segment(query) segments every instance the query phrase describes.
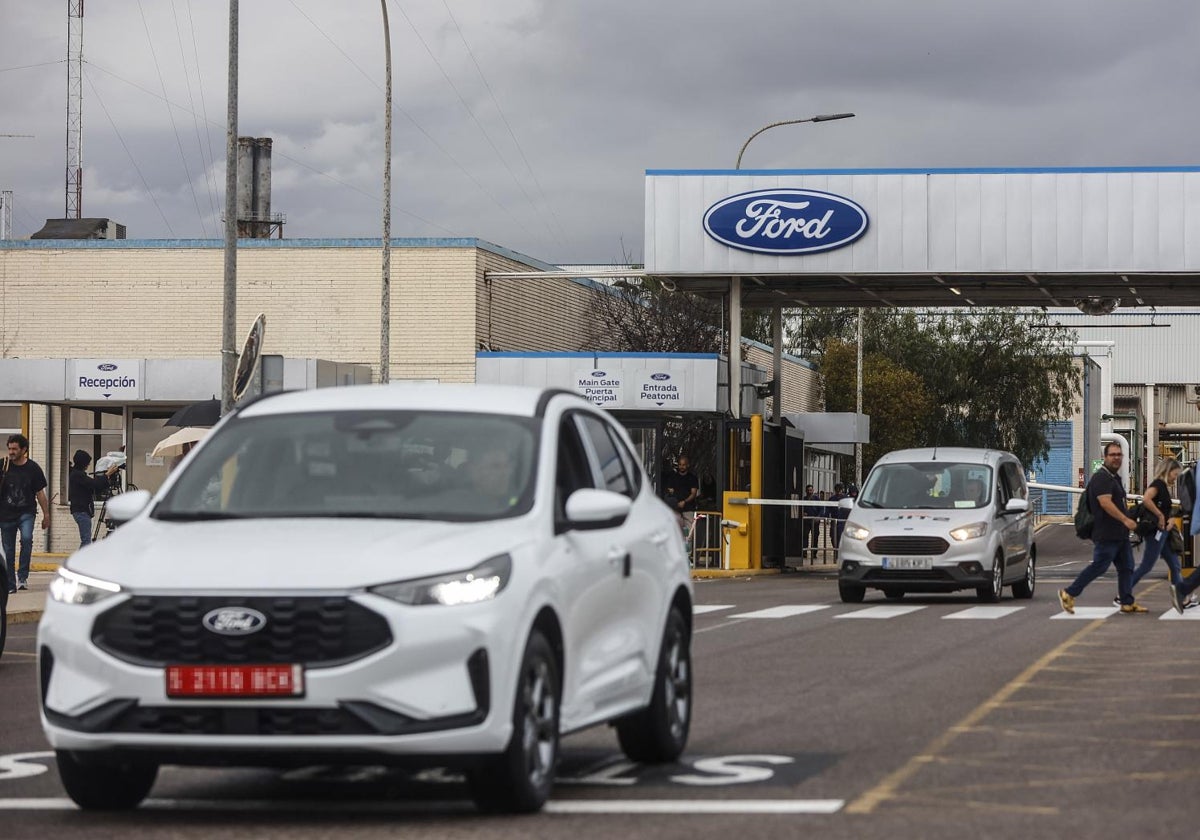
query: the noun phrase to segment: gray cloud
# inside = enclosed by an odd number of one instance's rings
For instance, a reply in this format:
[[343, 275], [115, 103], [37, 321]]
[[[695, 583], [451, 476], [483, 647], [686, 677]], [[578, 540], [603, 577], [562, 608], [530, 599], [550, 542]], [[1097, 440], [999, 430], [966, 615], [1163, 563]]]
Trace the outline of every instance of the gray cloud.
[[[604, 262], [621, 258], [621, 246], [641, 256], [644, 169], [650, 168], [730, 168], [748, 134], [770, 121], [831, 111], [856, 111], [854, 121], [779, 128], [754, 140], [744, 164], [762, 168], [1187, 164], [1199, 119], [1188, 105], [1196, 84], [1200, 8], [1181, 0], [962, 3], [955, 0], [867, 0], [837, 5], [796, 0], [692, 1], [446, 0], [472, 51], [468, 54], [442, 0], [390, 1], [395, 83], [393, 231], [396, 236], [475, 235], [550, 261]], [[219, 236], [223, 182], [227, 4], [194, 0], [108, 0], [86, 6], [84, 103], [85, 214], [116, 217], [137, 238]], [[381, 228], [383, 55], [378, 3], [259, 0], [241, 4], [239, 120], [241, 133], [275, 138], [274, 207], [288, 215], [288, 237], [377, 236]], [[0, 189], [15, 190], [15, 233], [24, 237], [64, 211], [66, 4], [0, 1], [0, 133], [37, 134], [36, 140], [0, 139]]]

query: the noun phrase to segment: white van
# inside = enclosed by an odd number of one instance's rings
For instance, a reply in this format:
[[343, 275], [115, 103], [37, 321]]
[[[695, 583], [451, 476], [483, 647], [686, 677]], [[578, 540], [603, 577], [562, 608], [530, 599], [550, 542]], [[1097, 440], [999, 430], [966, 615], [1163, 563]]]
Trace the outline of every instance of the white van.
[[843, 602], [861, 603], [867, 588], [881, 589], [888, 599], [901, 599], [906, 592], [945, 592], [974, 588], [981, 602], [998, 602], [1006, 585], [1011, 585], [1014, 598], [1031, 599], [1036, 582], [1036, 549], [1024, 471], [1016, 456], [1000, 450], [940, 447], [894, 451], [881, 458], [872, 469], [856, 501], [844, 500], [849, 514], [839, 546], [839, 592]]

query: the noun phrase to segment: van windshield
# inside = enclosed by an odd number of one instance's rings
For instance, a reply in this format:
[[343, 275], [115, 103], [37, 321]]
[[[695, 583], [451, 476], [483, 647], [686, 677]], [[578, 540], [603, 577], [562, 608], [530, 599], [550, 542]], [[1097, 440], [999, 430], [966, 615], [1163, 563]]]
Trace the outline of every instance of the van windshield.
[[877, 465], [870, 474], [861, 494], [858, 505], [869, 508], [904, 509], [977, 509], [989, 506], [994, 484], [991, 467], [981, 463], [929, 462], [897, 463]]

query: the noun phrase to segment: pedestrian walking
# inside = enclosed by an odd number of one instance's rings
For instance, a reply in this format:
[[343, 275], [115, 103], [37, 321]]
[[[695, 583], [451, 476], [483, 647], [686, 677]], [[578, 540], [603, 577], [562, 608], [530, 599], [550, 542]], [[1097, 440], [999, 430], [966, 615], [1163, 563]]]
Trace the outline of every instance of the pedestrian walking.
[[109, 492], [111, 485], [111, 478], [119, 468], [117, 464], [112, 465], [101, 475], [89, 476], [87, 471], [92, 459], [90, 454], [83, 450], [77, 450], [74, 454], [68, 476], [68, 500], [71, 514], [79, 529], [81, 547], [92, 543], [92, 524], [95, 513], [94, 501], [96, 494]]
[[680, 455], [673, 470], [666, 473], [663, 478], [663, 498], [679, 518], [680, 526], [686, 540], [690, 533], [696, 510], [696, 503], [699, 493], [699, 480], [690, 469], [690, 458], [686, 455]]
[[1123, 454], [1119, 443], [1110, 443], [1105, 446], [1103, 465], [1091, 478], [1086, 489], [1087, 503], [1094, 518], [1093, 530], [1091, 538], [1094, 544], [1092, 560], [1066, 589], [1059, 590], [1060, 603], [1064, 611], [1073, 614], [1076, 600], [1090, 583], [1115, 564], [1117, 570], [1120, 611], [1127, 614], [1148, 612], [1146, 608], [1135, 603], [1132, 591], [1133, 561], [1129, 535], [1138, 524], [1126, 514], [1126, 491], [1119, 477]]
[[[807, 555], [817, 547], [817, 539], [819, 532], [819, 506], [801, 506], [802, 529], [801, 552], [802, 556]], [[802, 500], [809, 502], [816, 501], [818, 497], [811, 484], [805, 486]]]
[[831, 517], [830, 524], [832, 545], [837, 549], [840, 545], [840, 540], [849, 514], [849, 510], [843, 510], [840, 505], [841, 500], [848, 498], [843, 484], [837, 483], [834, 487], [834, 492], [829, 501], [834, 503], [831, 509]]
[[[51, 521], [49, 505], [45, 490], [47, 486], [46, 476], [40, 466], [29, 457], [29, 440], [20, 433], [8, 436], [8, 454], [0, 468], [0, 542], [7, 560], [9, 592], [27, 589], [32, 549], [34, 523], [38, 506], [42, 509], [42, 530], [48, 529]], [[20, 537], [19, 556], [17, 545], [18, 533]]]
[[1174, 587], [1182, 582], [1180, 559], [1170, 544], [1168, 519], [1172, 507], [1170, 487], [1174, 486], [1183, 467], [1176, 459], [1168, 458], [1159, 462], [1152, 482], [1143, 496], [1143, 507], [1156, 515], [1158, 526], [1156, 532], [1144, 538], [1142, 557], [1133, 574], [1131, 588], [1135, 587], [1153, 567], [1160, 556], [1166, 561], [1169, 570], [1170, 582]]

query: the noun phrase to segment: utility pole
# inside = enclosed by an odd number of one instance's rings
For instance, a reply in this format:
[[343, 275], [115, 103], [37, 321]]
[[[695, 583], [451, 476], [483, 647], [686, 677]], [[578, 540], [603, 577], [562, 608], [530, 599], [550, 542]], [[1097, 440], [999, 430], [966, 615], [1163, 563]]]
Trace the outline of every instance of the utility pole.
[[225, 207], [223, 311], [221, 351], [221, 409], [223, 415], [233, 409], [233, 391], [237, 359], [236, 338], [236, 267], [237, 245], [237, 163], [238, 127], [238, 0], [229, 0], [229, 27]]
[[387, 0], [381, 0], [385, 43], [385, 141], [382, 263], [380, 345], [380, 383], [390, 382], [390, 264], [391, 192], [392, 122], [392, 65]]
[[68, 38], [67, 61], [68, 75], [66, 113], [66, 165], [64, 218], [82, 218], [82, 53], [84, 0], [68, 0]]

